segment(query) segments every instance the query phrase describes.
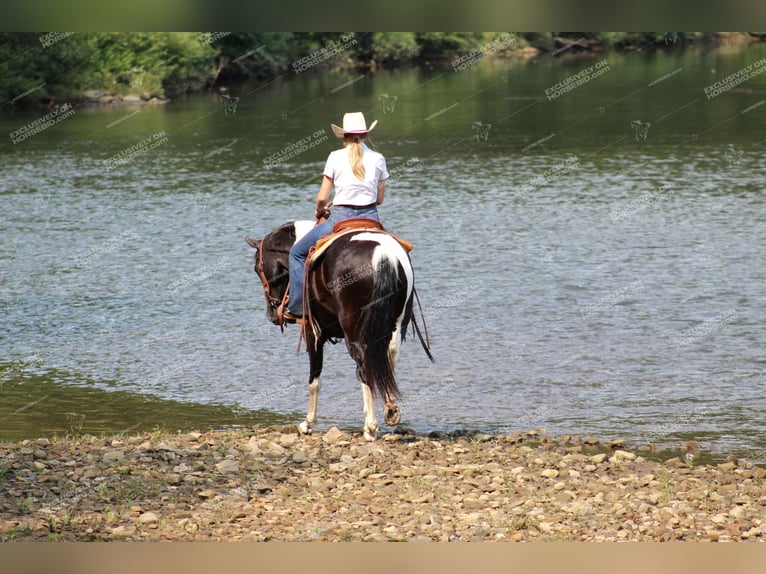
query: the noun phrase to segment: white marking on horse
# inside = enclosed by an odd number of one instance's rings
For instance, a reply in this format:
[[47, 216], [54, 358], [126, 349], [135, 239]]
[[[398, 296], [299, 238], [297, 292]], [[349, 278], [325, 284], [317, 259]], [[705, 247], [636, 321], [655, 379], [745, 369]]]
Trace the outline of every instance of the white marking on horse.
[[318, 395], [321, 384], [319, 377], [315, 377], [309, 385], [309, 405], [306, 420], [299, 425], [299, 431], [303, 434], [311, 434], [312, 428], [316, 422], [317, 418], [317, 409]]
[[360, 380], [359, 381], [363, 394], [363, 398], [365, 422], [363, 429], [364, 438], [369, 441], [374, 441], [377, 437], [378, 425], [374, 410], [374, 404], [372, 392], [369, 386]]
[[378, 243], [373, 253], [372, 263], [373, 269], [377, 269], [380, 260], [385, 257], [397, 267], [396, 262], [402, 265], [407, 281], [407, 299], [411, 296], [413, 285], [413, 272], [411, 264], [406, 252], [402, 246], [392, 236], [382, 233], [361, 232], [351, 237], [351, 241], [370, 241]]
[[296, 243], [306, 235], [316, 225], [316, 221], [304, 220], [294, 221], [294, 228], [296, 236]]

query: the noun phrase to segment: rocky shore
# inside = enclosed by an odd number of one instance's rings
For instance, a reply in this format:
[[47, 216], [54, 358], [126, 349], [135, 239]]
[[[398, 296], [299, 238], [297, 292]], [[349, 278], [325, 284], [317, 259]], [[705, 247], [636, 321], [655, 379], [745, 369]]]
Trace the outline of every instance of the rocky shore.
[[220, 432], [172, 434], [159, 432], [113, 438], [83, 437], [35, 440], [0, 444], [0, 541], [218, 540], [227, 541], [476, 541], [664, 541], [669, 540], [766, 541], [766, 470], [734, 459], [717, 465], [697, 465], [693, 457], [654, 461], [627, 450], [619, 439], [603, 445], [595, 437], [548, 437], [537, 431], [511, 435], [434, 436], [386, 435], [373, 444], [336, 428], [310, 437], [298, 436], [294, 427], [255, 428]]

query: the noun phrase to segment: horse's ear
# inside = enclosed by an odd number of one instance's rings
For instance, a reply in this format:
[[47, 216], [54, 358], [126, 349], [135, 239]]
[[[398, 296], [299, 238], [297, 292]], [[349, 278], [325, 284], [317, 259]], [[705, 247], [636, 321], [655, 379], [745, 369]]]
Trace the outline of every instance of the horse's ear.
[[249, 236], [246, 236], [245, 240], [250, 246], [257, 249], [259, 247], [260, 241]]

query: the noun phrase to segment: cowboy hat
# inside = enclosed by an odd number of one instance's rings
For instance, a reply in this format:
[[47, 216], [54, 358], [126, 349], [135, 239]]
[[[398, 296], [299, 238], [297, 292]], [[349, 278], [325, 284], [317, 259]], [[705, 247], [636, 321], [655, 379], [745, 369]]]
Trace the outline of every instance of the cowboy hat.
[[368, 129], [362, 112], [344, 113], [343, 122], [343, 128], [335, 124], [331, 124], [331, 127], [335, 135], [339, 138], [343, 138], [345, 134], [365, 134], [371, 132], [375, 127], [377, 123], [377, 120], [373, 121]]

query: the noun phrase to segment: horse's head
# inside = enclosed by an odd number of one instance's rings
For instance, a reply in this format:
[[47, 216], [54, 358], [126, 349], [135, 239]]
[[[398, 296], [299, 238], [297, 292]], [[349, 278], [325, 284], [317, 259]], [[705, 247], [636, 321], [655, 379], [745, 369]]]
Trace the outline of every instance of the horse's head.
[[295, 227], [293, 223], [288, 223], [258, 240], [248, 236], [245, 241], [256, 250], [254, 255], [255, 271], [259, 276], [262, 284], [267, 305], [267, 319], [275, 324], [279, 325], [277, 310], [285, 295], [289, 280], [289, 251], [295, 241]]

